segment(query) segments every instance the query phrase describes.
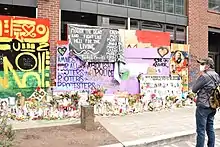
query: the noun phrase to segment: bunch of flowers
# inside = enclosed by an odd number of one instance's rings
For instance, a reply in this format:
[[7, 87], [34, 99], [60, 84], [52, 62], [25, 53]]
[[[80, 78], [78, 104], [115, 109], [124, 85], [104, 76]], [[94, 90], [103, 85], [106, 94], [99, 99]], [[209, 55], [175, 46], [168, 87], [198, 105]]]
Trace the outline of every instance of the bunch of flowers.
[[167, 95], [166, 100], [169, 101], [175, 102], [177, 98], [177, 96], [168, 96]]
[[70, 96], [71, 98], [72, 103], [73, 103], [75, 108], [73, 109], [77, 109], [79, 101], [79, 100], [81, 97], [78, 93], [77, 91], [76, 93], [75, 93]]
[[128, 102], [130, 106], [134, 106], [135, 103], [140, 102], [142, 101], [140, 100], [144, 97], [143, 96], [142, 94], [135, 94], [133, 95], [129, 94], [128, 101]]
[[63, 93], [65, 94], [60, 94], [61, 99], [68, 98], [66, 99], [70, 98], [70, 97], [69, 93]]
[[71, 98], [74, 102], [78, 102], [81, 97], [78, 93], [77, 91], [76, 93], [75, 93], [70, 96]]
[[100, 102], [101, 102], [101, 100], [104, 95], [106, 91], [106, 89], [102, 88], [95, 88], [91, 93], [91, 95], [89, 97], [89, 104], [93, 106]]

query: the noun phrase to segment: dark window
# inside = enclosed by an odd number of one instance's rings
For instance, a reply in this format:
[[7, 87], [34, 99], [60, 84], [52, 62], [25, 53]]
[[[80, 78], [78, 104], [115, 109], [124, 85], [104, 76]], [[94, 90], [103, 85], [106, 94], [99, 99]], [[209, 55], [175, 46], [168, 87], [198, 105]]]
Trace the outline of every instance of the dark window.
[[151, 0], [140, 0], [141, 8], [147, 9], [151, 9]]
[[163, 0], [153, 0], [153, 10], [159, 11], [163, 11]]
[[144, 30], [152, 30], [159, 31], [163, 31], [163, 25], [160, 23], [147, 21], [143, 21], [141, 25], [141, 29]]
[[113, 2], [114, 4], [125, 5], [125, 0], [113, 0]]
[[175, 32], [175, 27], [171, 25], [166, 25], [165, 32], [169, 32], [170, 34], [170, 38], [171, 40], [175, 40], [175, 34], [174, 36]]
[[80, 24], [84, 25], [97, 26], [97, 15], [94, 14], [84, 13], [77, 12], [67, 11], [62, 10], [61, 13], [61, 39], [63, 40], [67, 40], [67, 24]]
[[36, 18], [36, 8], [34, 7], [21, 6], [9, 5], [4, 5], [0, 4], [0, 15], [16, 16], [20, 16], [27, 17]]
[[165, 12], [174, 13], [174, 0], [165, 0]]
[[133, 30], [139, 30], [139, 21], [137, 20], [132, 20], [131, 18], [130, 23], [130, 28]]
[[99, 2], [112, 3], [112, 0], [98, 0]]
[[122, 29], [126, 29], [126, 22], [127, 22], [125, 18], [114, 17], [104, 16], [99, 17], [101, 18], [101, 26], [106, 27], [115, 28]]
[[177, 26], [176, 29], [176, 41], [179, 42], [184, 42], [185, 44], [186, 40], [186, 34], [185, 27]]
[[139, 1], [137, 0], [128, 0], [128, 6], [139, 7]]

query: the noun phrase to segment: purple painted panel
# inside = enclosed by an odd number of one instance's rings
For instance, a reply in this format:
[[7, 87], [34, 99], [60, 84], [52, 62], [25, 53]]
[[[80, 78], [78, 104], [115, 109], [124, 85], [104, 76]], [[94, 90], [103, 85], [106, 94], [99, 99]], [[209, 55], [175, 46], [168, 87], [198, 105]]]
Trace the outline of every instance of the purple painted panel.
[[171, 54], [168, 49], [148, 48], [127, 48], [125, 51], [125, 55], [126, 59], [133, 58], [140, 58], [138, 59], [145, 58], [162, 58], [160, 57], [166, 58], [170, 58]]
[[[126, 61], [126, 65], [121, 67], [121, 69], [124, 75], [123, 79], [120, 85], [120, 90], [122, 91], [126, 91], [132, 94], [136, 94], [140, 92], [138, 79], [137, 78], [140, 73], [158, 75], [169, 75], [169, 64], [170, 52], [166, 53], [167, 52], [162, 53], [162, 51], [159, 55], [157, 48], [149, 48], [141, 49], [137, 48], [133, 49], [134, 48], [128, 48], [130, 49], [126, 49], [125, 53]], [[164, 54], [163, 58], [160, 56]]]

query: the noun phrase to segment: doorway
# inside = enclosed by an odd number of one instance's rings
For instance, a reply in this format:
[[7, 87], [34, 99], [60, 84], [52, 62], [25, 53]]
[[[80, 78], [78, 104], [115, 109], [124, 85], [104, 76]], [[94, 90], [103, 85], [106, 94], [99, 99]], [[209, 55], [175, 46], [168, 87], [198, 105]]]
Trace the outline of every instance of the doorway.
[[219, 73], [220, 75], [220, 40], [219, 42], [220, 34], [220, 30], [217, 31], [219, 32], [215, 31], [209, 31], [208, 34], [208, 44], [209, 52], [208, 56], [212, 58], [214, 60], [215, 64], [215, 71]]

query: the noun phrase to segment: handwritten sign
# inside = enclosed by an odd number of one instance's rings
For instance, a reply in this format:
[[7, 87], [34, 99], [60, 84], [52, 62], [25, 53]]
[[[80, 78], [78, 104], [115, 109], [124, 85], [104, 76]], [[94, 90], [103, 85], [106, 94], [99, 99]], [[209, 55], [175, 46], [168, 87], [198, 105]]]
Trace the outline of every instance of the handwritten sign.
[[142, 77], [140, 79], [140, 88], [141, 94], [143, 94], [150, 99], [151, 99], [152, 94], [156, 96], [159, 99], [165, 100], [166, 96], [176, 96], [181, 99], [182, 93], [181, 89], [182, 91], [181, 78], [178, 76], [152, 76], [142, 75]]
[[119, 31], [116, 29], [110, 29], [98, 27], [77, 25], [70, 24], [72, 25], [68, 25], [68, 35], [70, 52], [78, 57], [83, 60], [89, 62], [113, 62], [120, 61], [124, 62], [123, 51], [122, 45], [120, 40]]

